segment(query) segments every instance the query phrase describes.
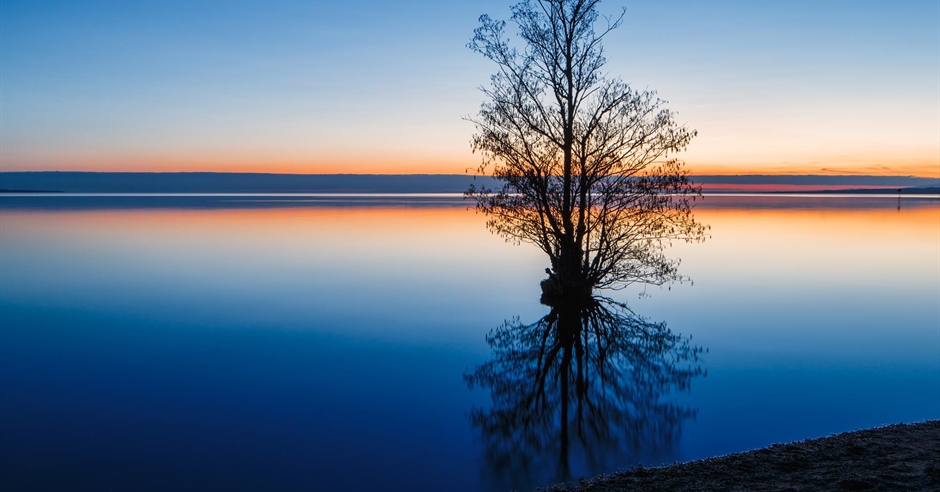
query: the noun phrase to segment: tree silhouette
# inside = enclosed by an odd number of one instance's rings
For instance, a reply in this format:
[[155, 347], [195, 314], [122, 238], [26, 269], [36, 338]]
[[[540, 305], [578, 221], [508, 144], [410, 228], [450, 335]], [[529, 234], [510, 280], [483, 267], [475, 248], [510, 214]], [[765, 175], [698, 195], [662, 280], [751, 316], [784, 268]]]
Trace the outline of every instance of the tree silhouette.
[[602, 18], [597, 11], [599, 0], [524, 0], [512, 8], [511, 23], [517, 28], [519, 41], [512, 41], [505, 22], [482, 16], [469, 47], [494, 62], [499, 68], [483, 91], [487, 98], [476, 117], [473, 148], [484, 156], [477, 173], [494, 176], [501, 184], [494, 189], [471, 186], [466, 194], [487, 217], [488, 228], [510, 241], [534, 243], [548, 255], [552, 266], [542, 284], [542, 303], [552, 308], [549, 314], [534, 324], [508, 322], [487, 336], [494, 358], [464, 375], [468, 385], [490, 389], [492, 407], [472, 410], [470, 419], [482, 435], [489, 471], [498, 475], [542, 475], [542, 479], [570, 479], [572, 447], [591, 473], [610, 468], [600, 462], [629, 453], [669, 447], [676, 438], [682, 421], [695, 413], [663, 398], [673, 390], [687, 390], [693, 377], [703, 373], [697, 362], [702, 350], [660, 324], [639, 317], [625, 305], [595, 293], [600, 289], [619, 289], [636, 282], [659, 285], [682, 279], [677, 270], [678, 261], [665, 257], [662, 248], [672, 240], [704, 240], [706, 228], [692, 216], [692, 204], [701, 194], [676, 156], [697, 133], [682, 126], [653, 91], [636, 91], [620, 79], [606, 75], [603, 39], [622, 24], [623, 15]]
[[476, 408], [469, 415], [482, 440], [487, 472], [494, 480], [514, 488], [535, 486], [572, 479], [572, 456], [581, 472], [595, 474], [627, 463], [641, 454], [666, 459], [679, 435], [682, 421], [695, 415], [694, 411], [665, 399], [670, 392], [688, 390], [692, 378], [703, 373], [698, 361], [703, 349], [691, 345], [689, 340], [671, 332], [663, 323], [650, 322], [610, 299], [596, 297], [573, 318], [555, 308], [538, 322], [526, 325], [516, 321], [506, 322], [486, 338], [494, 357], [464, 376], [467, 385], [490, 389], [492, 406], [486, 409]]
[[512, 8], [512, 20], [525, 47], [515, 48], [506, 31], [506, 23], [483, 15], [469, 47], [496, 63], [498, 70], [483, 91], [488, 98], [473, 121], [477, 128], [472, 147], [484, 157], [478, 173], [494, 175], [502, 184], [496, 189], [472, 186], [465, 195], [476, 200], [477, 209], [488, 216], [488, 227], [508, 240], [534, 243], [551, 258], [552, 298], [579, 298], [586, 302], [594, 288], [620, 288], [635, 282], [662, 284], [679, 279], [676, 262], [662, 254], [663, 245], [672, 239], [701, 240], [706, 228], [694, 220], [690, 206], [699, 193], [680, 162], [672, 156], [685, 148], [696, 132], [677, 124], [674, 115], [652, 91], [636, 91], [618, 78], [608, 77], [602, 70], [606, 61], [601, 40], [620, 25], [623, 16], [601, 19], [596, 8], [600, 0], [525, 0]]

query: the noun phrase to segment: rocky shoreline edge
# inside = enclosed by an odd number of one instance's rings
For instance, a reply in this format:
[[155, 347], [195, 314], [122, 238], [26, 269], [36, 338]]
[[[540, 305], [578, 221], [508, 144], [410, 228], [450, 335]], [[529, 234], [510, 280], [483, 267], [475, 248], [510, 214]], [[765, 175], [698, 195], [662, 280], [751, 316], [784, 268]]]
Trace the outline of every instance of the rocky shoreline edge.
[[940, 490], [940, 419], [910, 424], [898, 424], [785, 444], [775, 444], [762, 449], [657, 468], [636, 468], [583, 481], [579, 485], [561, 484], [544, 491], [608, 492], [645, 491], [781, 491], [919, 491]]

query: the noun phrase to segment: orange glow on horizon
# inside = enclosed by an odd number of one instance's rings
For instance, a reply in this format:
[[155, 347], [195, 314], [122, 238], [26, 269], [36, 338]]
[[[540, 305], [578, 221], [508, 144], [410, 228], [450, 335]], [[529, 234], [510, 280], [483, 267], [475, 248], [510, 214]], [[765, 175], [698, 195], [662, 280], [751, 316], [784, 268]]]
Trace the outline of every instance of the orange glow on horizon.
[[531, 253], [523, 248], [514, 248], [486, 230], [484, 216], [460, 206], [436, 207], [411, 207], [399, 205], [351, 206], [320, 205], [312, 206], [301, 201], [294, 205], [270, 208], [142, 209], [61, 209], [56, 211], [0, 209], [0, 230], [39, 244], [65, 241], [77, 245], [97, 245], [103, 242], [113, 245], [117, 251], [141, 251], [156, 258], [182, 251], [188, 252], [185, 258], [175, 258], [174, 261], [186, 261], [190, 258], [212, 258], [229, 270], [238, 268], [228, 263], [228, 259], [246, 255], [283, 268], [295, 269], [308, 264], [311, 256], [327, 256], [334, 259], [334, 268], [367, 271], [373, 262], [392, 262], [414, 258], [445, 266], [464, 256], [472, 257], [488, 251], [483, 257], [517, 259]]
[[478, 156], [471, 155], [462, 159], [454, 159], [431, 156], [419, 156], [415, 157], [401, 156], [300, 158], [281, 156], [256, 156], [212, 157], [207, 156], [193, 157], [165, 155], [87, 156], [79, 157], [31, 159], [3, 159], [0, 163], [0, 171], [76, 171], [99, 172], [209, 172], [295, 174], [464, 174], [477, 168], [479, 164]]
[[[761, 272], [757, 275], [774, 278], [798, 277], [807, 271], [856, 272], [855, 276], [830, 279], [837, 284], [859, 284], [860, 278], [870, 280], [870, 271], [894, 272], [899, 284], [904, 284], [905, 272], [940, 271], [940, 258], [937, 254], [940, 229], [940, 203], [933, 201], [916, 203], [902, 199], [899, 211], [892, 199], [873, 200], [856, 197], [846, 199], [820, 198], [810, 201], [785, 197], [765, 197], [755, 200], [744, 197], [707, 197], [695, 206], [695, 219], [709, 225], [711, 237], [702, 244], [677, 242], [666, 252], [670, 256], [695, 260], [682, 263], [684, 272], [694, 279], [704, 270], [713, 272], [732, 271]], [[768, 288], [756, 279], [754, 289]], [[865, 265], [866, 270], [859, 270], [857, 265]]]
[[[7, 155], [0, 161], [0, 171], [169, 172], [216, 172], [294, 174], [474, 174], [481, 161], [480, 155], [469, 153], [456, 157], [442, 155], [367, 155], [304, 157], [285, 155], [240, 154], [232, 156], [164, 154], [82, 155], [31, 157]], [[940, 160], [922, 159], [896, 159], [887, 165], [837, 161], [808, 164], [715, 164], [686, 160], [686, 167], [693, 175], [832, 175], [908, 176], [940, 179]]]
[[[319, 230], [361, 231], [364, 241], [372, 234], [390, 233], [401, 234], [428, 229], [429, 234], [455, 233], [459, 230], [485, 230], [485, 217], [468, 210], [466, 206], [435, 206], [367, 205], [350, 207], [329, 204], [312, 206], [301, 201], [288, 206], [267, 208], [220, 208], [190, 209], [182, 208], [75, 210], [62, 209], [51, 215], [46, 211], [20, 210], [2, 210], [3, 216], [11, 221], [17, 217], [23, 218], [25, 224], [30, 223], [29, 217], [36, 214], [44, 214], [43, 223], [54, 229], [74, 222], [76, 216], [81, 216], [82, 224], [92, 230], [112, 229], [126, 232], [138, 230], [142, 233], [158, 235], [171, 230], [184, 231], [196, 238], [210, 231], [212, 235], [242, 234], [248, 227], [260, 237], [286, 231], [297, 232], [298, 224], [302, 224], [310, 234], [316, 235]], [[263, 199], [256, 204], [263, 207]]]

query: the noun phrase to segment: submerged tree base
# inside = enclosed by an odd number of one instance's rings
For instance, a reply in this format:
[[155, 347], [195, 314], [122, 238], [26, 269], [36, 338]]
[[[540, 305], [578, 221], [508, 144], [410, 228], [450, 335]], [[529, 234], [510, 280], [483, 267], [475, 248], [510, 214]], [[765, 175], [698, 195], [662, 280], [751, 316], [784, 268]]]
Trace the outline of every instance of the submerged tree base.
[[783, 445], [777, 444], [758, 450], [659, 468], [637, 468], [627, 472], [598, 477], [574, 487], [560, 484], [549, 491], [601, 492], [626, 491], [782, 491], [837, 490], [848, 491], [913, 491], [940, 490], [940, 420], [911, 424], [898, 424]]

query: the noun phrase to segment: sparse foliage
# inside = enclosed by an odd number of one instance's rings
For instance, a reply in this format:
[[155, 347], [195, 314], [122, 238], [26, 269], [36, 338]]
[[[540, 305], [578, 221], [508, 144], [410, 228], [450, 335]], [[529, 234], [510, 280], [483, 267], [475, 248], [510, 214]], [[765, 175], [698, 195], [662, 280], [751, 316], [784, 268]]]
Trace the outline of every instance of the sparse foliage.
[[469, 47], [496, 63], [498, 70], [491, 78], [491, 85], [482, 89], [487, 98], [476, 117], [471, 119], [477, 128], [472, 147], [484, 157], [478, 172], [496, 177], [503, 185], [497, 189], [471, 187], [465, 195], [476, 200], [477, 209], [488, 216], [488, 227], [509, 240], [533, 243], [547, 253], [562, 296], [587, 299], [594, 288], [620, 288], [635, 282], [661, 284], [680, 279], [675, 262], [661, 253], [668, 240], [702, 240], [705, 228], [693, 219], [690, 206], [699, 192], [674, 154], [684, 150], [696, 133], [675, 122], [675, 116], [652, 91], [636, 91], [620, 79], [610, 77], [602, 71], [606, 61], [602, 40], [621, 24], [623, 16], [602, 18], [597, 11], [598, 0], [525, 0], [512, 8], [512, 21], [524, 46], [518, 49], [510, 41], [506, 23], [483, 16]]

